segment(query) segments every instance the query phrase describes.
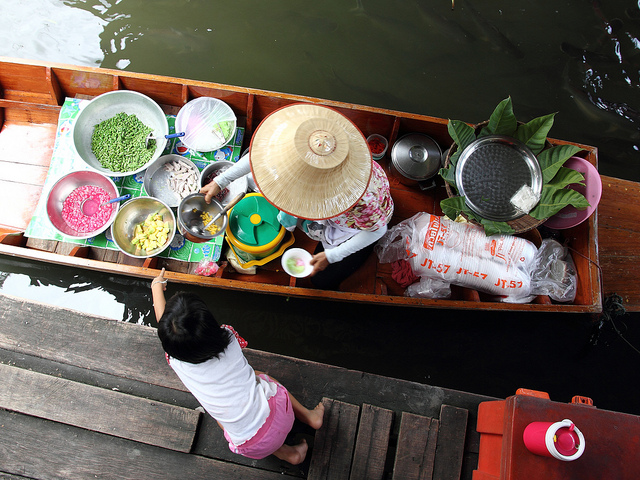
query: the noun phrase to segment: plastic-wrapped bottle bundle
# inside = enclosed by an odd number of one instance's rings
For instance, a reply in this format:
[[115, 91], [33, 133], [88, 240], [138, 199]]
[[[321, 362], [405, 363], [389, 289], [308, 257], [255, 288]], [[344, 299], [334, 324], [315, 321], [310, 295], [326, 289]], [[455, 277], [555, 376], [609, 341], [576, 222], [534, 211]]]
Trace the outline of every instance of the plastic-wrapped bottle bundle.
[[511, 235], [495, 235], [487, 238], [482, 228], [468, 223], [456, 223], [445, 217], [440, 217], [424, 213], [413, 218], [413, 231], [411, 236], [406, 236], [407, 252], [413, 270], [416, 275], [439, 279], [451, 283], [498, 295], [517, 296], [529, 296], [531, 272], [535, 264], [536, 248], [531, 242]]

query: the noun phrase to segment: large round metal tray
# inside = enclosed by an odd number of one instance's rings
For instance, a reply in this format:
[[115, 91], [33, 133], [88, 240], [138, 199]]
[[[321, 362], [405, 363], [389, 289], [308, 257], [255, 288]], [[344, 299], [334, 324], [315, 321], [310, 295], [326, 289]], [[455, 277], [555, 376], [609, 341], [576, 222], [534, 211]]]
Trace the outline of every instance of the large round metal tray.
[[541, 193], [543, 182], [540, 166], [533, 152], [524, 144], [511, 137], [499, 135], [490, 135], [475, 140], [463, 151], [456, 165], [455, 179], [459, 194], [465, 197], [465, 202], [473, 212], [487, 220], [506, 222], [519, 218], [525, 214], [511, 203], [511, 199], [522, 186], [528, 185], [537, 196]]

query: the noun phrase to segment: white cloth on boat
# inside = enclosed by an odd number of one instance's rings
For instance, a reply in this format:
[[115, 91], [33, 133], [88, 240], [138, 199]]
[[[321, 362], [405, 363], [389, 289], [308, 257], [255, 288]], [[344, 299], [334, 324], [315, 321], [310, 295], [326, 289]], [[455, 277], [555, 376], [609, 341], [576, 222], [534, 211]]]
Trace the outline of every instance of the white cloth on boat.
[[277, 391], [277, 385], [256, 376], [254, 371], [245, 358], [237, 339], [233, 337], [228, 347], [217, 357], [198, 364], [181, 361], [171, 357], [169, 363], [187, 389], [191, 392], [209, 414], [218, 421], [235, 445], [240, 445], [254, 436], [266, 420], [270, 412], [268, 401]]

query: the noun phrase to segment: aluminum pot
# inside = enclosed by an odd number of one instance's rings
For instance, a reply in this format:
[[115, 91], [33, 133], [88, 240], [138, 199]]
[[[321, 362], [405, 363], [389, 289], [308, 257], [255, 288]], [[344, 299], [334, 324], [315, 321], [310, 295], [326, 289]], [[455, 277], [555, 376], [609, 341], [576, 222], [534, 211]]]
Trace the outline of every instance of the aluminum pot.
[[439, 145], [429, 136], [419, 133], [411, 133], [403, 136], [394, 143], [391, 153], [391, 170], [401, 183], [410, 186], [418, 186], [420, 189], [425, 190], [435, 187], [435, 177], [441, 168], [442, 156], [442, 151]]
[[[221, 216], [215, 223], [219, 228], [218, 233], [213, 235], [200, 231], [202, 224], [201, 216], [204, 211], [212, 217], [223, 210], [223, 206], [216, 200], [212, 199], [209, 205], [204, 200], [205, 196], [200, 193], [196, 193], [186, 196], [180, 203], [177, 210], [178, 228], [179, 232], [188, 240], [195, 243], [204, 243], [224, 233], [228, 223], [228, 217], [226, 214]], [[198, 227], [193, 229], [193, 224]]]

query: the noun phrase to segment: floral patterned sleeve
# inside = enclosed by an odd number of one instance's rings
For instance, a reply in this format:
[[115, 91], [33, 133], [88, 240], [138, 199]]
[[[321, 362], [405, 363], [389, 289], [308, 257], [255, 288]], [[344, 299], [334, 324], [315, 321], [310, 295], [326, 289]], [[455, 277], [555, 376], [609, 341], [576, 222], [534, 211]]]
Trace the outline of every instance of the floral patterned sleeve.
[[231, 332], [234, 335], [238, 342], [241, 348], [243, 348], [247, 347], [248, 343], [245, 339], [244, 339], [236, 332], [234, 328], [229, 325], [224, 324], [226, 325], [221, 325], [221, 328], [225, 328]]
[[394, 205], [391, 197], [389, 181], [382, 167], [377, 162], [373, 162], [373, 166], [372, 173], [369, 185], [361, 199], [357, 202], [355, 206], [348, 211], [336, 217], [331, 218], [331, 221], [337, 225], [344, 227], [362, 230], [374, 231], [386, 226], [393, 213]]

